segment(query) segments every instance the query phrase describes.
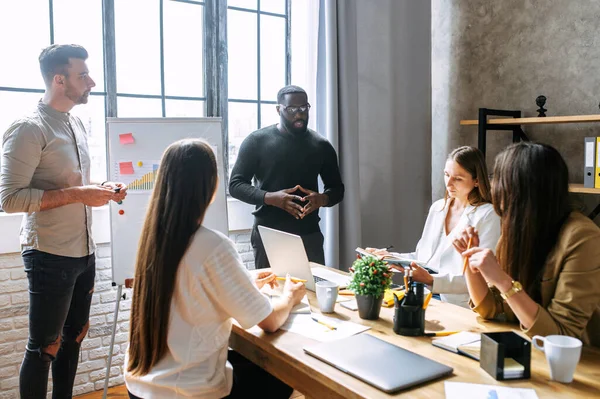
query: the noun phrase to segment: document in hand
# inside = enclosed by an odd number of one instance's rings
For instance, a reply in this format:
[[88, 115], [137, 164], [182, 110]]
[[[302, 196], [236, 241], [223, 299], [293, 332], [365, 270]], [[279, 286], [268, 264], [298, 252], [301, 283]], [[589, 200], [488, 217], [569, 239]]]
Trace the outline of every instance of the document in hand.
[[400, 253], [394, 252], [389, 252], [383, 249], [379, 249], [369, 248], [365, 249], [358, 247], [355, 250], [357, 253], [363, 256], [373, 256], [381, 260], [387, 261], [388, 263], [400, 265], [404, 267], [409, 267], [412, 262], [414, 262], [420, 266], [425, 267], [425, 262], [420, 261], [404, 257]]
[[461, 354], [476, 360], [479, 360], [480, 356], [480, 350], [481, 338], [480, 334], [466, 331], [464, 331], [459, 333], [432, 340], [433, 345], [452, 352]]

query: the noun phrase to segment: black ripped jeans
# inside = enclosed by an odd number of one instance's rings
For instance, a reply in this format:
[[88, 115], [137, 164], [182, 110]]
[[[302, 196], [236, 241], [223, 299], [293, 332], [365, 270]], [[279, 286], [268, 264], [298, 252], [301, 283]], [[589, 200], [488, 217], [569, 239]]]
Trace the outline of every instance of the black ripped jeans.
[[24, 358], [20, 372], [20, 394], [22, 399], [46, 399], [49, 369], [52, 363], [53, 390], [52, 399], [71, 398], [78, 362], [81, 342], [87, 331], [95, 276], [95, 254], [79, 258], [64, 257], [35, 250], [27, 250], [22, 255], [29, 282], [29, 337]]

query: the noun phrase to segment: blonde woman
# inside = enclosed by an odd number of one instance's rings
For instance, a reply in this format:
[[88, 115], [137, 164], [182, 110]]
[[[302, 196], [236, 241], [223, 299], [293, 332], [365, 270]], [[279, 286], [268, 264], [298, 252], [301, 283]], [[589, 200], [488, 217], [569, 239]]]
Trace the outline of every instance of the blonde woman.
[[422, 235], [415, 252], [402, 254], [399, 256], [413, 260], [411, 267], [414, 281], [426, 283], [434, 294], [439, 294], [442, 301], [458, 305], [464, 307], [468, 307], [469, 294], [463, 273], [463, 258], [453, 247], [453, 241], [469, 225], [479, 230], [480, 245], [485, 248], [494, 249], [500, 236], [500, 220], [491, 203], [490, 187], [485, 160], [481, 151], [474, 147], [464, 146], [451, 151], [445, 164], [444, 175], [446, 190], [445, 197], [437, 201], [431, 206]]

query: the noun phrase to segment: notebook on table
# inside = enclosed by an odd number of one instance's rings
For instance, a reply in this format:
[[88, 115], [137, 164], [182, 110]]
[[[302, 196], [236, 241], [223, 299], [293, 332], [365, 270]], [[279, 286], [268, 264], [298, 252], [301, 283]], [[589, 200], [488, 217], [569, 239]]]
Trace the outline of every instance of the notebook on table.
[[480, 352], [481, 338], [480, 334], [466, 331], [440, 338], [432, 340], [433, 345], [452, 352], [461, 354], [476, 360], [480, 360]]
[[352, 376], [385, 392], [391, 393], [448, 375], [454, 372], [452, 368], [377, 338], [369, 334], [364, 333], [331, 342], [325, 342], [304, 347], [305, 352]]

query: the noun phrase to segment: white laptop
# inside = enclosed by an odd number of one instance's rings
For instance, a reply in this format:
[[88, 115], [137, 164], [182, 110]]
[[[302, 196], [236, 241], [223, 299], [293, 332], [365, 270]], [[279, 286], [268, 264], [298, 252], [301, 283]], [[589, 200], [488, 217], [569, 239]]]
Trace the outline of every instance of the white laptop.
[[322, 267], [315, 263], [309, 262], [303, 242], [300, 236], [261, 226], [257, 226], [271, 267], [276, 275], [284, 277], [288, 273], [294, 277], [307, 280], [306, 284], [306, 288], [315, 292], [315, 282], [321, 280], [328, 280], [336, 283], [342, 288], [347, 287], [350, 282], [350, 277]]

